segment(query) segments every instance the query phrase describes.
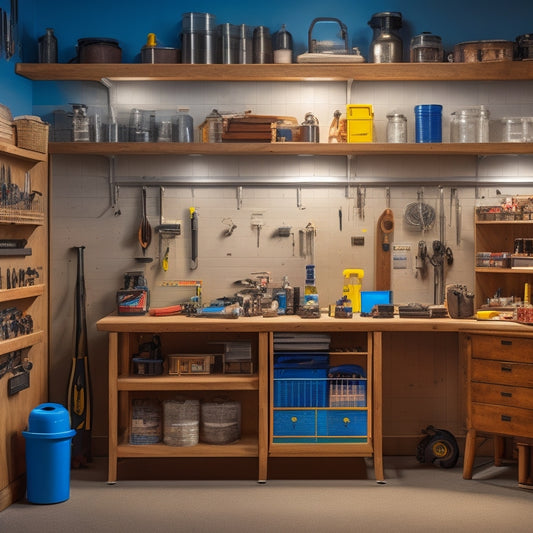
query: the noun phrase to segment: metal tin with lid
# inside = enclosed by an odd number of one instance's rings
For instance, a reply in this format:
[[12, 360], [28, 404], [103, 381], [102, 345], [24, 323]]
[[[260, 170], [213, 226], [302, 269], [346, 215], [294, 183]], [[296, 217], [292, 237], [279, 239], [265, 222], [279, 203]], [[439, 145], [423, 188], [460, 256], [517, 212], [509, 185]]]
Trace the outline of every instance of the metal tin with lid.
[[434, 35], [429, 32], [424, 32], [413, 37], [410, 44], [410, 62], [443, 62], [443, 53], [442, 40], [440, 36]]

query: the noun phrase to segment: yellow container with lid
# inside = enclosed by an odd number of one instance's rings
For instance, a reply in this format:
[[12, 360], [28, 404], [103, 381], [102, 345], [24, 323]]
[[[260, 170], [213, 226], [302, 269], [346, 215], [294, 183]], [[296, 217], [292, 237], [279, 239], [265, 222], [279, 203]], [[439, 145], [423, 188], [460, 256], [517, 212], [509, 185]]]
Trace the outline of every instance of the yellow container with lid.
[[347, 104], [346, 108], [347, 120], [347, 142], [351, 143], [360, 142], [373, 142], [373, 106], [370, 104]]
[[343, 272], [344, 283], [343, 288], [343, 296], [346, 296], [351, 301], [352, 313], [361, 312], [361, 281], [364, 276], [364, 270], [360, 269], [344, 269]]

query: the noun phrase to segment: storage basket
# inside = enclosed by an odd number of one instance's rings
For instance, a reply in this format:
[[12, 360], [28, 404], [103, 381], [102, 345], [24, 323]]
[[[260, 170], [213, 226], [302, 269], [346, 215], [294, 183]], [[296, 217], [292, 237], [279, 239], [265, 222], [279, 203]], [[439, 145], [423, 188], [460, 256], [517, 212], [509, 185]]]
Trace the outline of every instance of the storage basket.
[[201, 406], [201, 415], [200, 438], [202, 442], [210, 444], [224, 445], [237, 441], [241, 435], [241, 404], [237, 401], [232, 401], [228, 399], [220, 398], [210, 402], [203, 402]]
[[163, 402], [163, 409], [164, 425], [163, 440], [166, 445], [186, 447], [198, 445], [199, 437], [200, 403], [197, 399], [184, 399], [182, 400], [170, 400]]
[[28, 117], [16, 117], [14, 120], [16, 135], [16, 145], [20, 148], [47, 154], [48, 150], [48, 133], [49, 125], [41, 120], [39, 117]]
[[161, 408], [159, 402], [153, 399], [134, 399], [132, 402], [131, 425], [130, 438], [129, 440], [130, 444], [138, 445], [153, 444], [160, 442], [161, 438]]

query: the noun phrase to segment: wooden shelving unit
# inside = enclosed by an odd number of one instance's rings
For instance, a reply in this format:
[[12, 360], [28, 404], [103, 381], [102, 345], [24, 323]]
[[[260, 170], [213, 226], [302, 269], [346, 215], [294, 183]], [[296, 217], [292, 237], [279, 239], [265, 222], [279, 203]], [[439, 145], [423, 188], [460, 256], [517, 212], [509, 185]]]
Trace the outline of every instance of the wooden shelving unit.
[[[488, 298], [493, 298], [497, 290], [501, 289], [502, 296], [523, 296], [525, 282], [533, 284], [533, 269], [521, 268], [475, 267], [475, 308], [478, 309], [485, 304]], [[533, 221], [524, 220], [520, 221], [492, 221], [476, 220], [474, 237], [475, 253], [488, 252], [505, 252], [511, 254], [513, 251], [515, 238], [533, 238]]]
[[[10, 170], [12, 182], [23, 189], [25, 173], [30, 171], [33, 189], [42, 193], [42, 204], [36, 212], [11, 206], [0, 207], [0, 231], [4, 239], [27, 239], [27, 251], [31, 248], [32, 256], [17, 255], [21, 249], [15, 249], [0, 256], [2, 283], [0, 291], [0, 304], [2, 309], [14, 307], [33, 318], [33, 332], [0, 341], [0, 359], [3, 364], [13, 351], [23, 350], [21, 357], [28, 359], [33, 365], [29, 374], [30, 387], [11, 396], [8, 392], [8, 379], [14, 375], [10, 370], [0, 378], [0, 403], [5, 407], [0, 412], [0, 511], [25, 495], [25, 475], [24, 446], [18, 439], [22, 439], [20, 432], [26, 428], [30, 411], [48, 398], [48, 229], [46, 208], [48, 185], [48, 154], [22, 149], [10, 144], [0, 143], [0, 163]], [[25, 270], [29, 267], [39, 269], [37, 285], [7, 288], [6, 276], [8, 269]]]

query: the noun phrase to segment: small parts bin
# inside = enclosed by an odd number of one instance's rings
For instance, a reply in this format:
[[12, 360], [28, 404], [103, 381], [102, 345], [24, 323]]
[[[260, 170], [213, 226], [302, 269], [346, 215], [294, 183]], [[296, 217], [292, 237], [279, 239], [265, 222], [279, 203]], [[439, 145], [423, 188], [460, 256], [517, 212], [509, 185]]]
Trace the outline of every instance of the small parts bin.
[[349, 104], [346, 106], [347, 122], [347, 143], [368, 142], [373, 142], [373, 106], [370, 104], [363, 104], [359, 105], [355, 104]]
[[62, 405], [53, 403], [44, 403], [33, 409], [29, 415], [28, 430], [21, 432], [26, 441], [27, 498], [30, 503], [41, 504], [57, 503], [70, 499], [70, 478], [71, 442], [76, 431], [70, 427], [70, 417], [68, 412]]

